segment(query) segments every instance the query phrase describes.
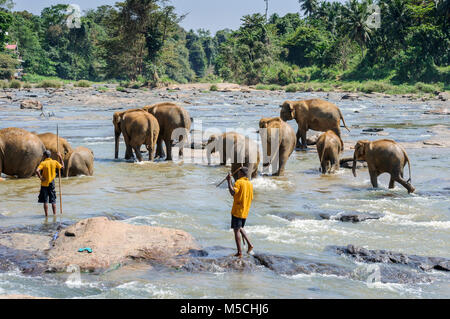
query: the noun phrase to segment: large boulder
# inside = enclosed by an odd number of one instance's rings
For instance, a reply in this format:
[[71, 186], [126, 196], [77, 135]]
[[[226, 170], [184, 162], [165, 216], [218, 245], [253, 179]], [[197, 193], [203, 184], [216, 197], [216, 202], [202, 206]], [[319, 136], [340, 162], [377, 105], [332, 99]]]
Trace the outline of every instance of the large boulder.
[[[64, 229], [60, 233], [48, 255], [48, 268], [53, 271], [65, 271], [69, 265], [77, 265], [81, 271], [89, 271], [102, 270], [125, 263], [129, 260], [148, 260], [165, 262], [169, 259], [187, 253], [192, 249], [199, 249], [191, 235], [181, 230], [139, 225], [133, 225], [118, 221], [112, 221], [105, 217], [97, 217], [80, 221]], [[92, 253], [77, 251], [81, 248], [92, 248]]]
[[43, 106], [41, 102], [37, 100], [23, 100], [20, 105], [20, 108], [23, 109], [27, 109], [42, 110], [43, 108]]

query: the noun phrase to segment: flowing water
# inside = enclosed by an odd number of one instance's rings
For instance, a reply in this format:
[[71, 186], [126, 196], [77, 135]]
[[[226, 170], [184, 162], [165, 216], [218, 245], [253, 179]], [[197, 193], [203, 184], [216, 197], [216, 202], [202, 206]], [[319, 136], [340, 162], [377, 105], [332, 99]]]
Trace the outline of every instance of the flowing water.
[[[342, 169], [332, 176], [320, 176], [317, 152], [313, 148], [306, 152], [295, 151], [290, 158], [283, 177], [258, 177], [253, 181], [255, 196], [246, 227], [257, 252], [300, 257], [363, 269], [369, 264], [357, 264], [353, 261], [325, 250], [326, 246], [354, 244], [371, 249], [383, 249], [412, 254], [450, 258], [450, 148], [412, 148], [407, 150], [412, 163], [412, 182], [418, 191], [410, 196], [399, 184], [394, 190], [387, 189], [388, 175], [379, 176], [380, 189], [372, 189], [366, 169], [360, 170], [356, 179], [349, 170]], [[60, 134], [74, 146], [83, 145], [92, 149], [95, 155], [95, 176], [63, 179], [64, 221], [72, 222], [99, 215], [120, 215], [132, 224], [165, 226], [182, 229], [192, 234], [203, 248], [218, 245], [234, 248], [233, 234], [229, 228], [232, 199], [224, 185], [218, 189], [214, 185], [226, 175], [228, 168], [198, 163], [198, 150], [194, 162], [188, 152], [184, 159], [171, 162], [146, 162], [139, 164], [114, 159], [114, 143], [111, 108], [71, 105], [47, 107], [55, 116], [48, 118], [39, 117], [39, 112], [19, 110], [17, 106], [2, 104], [0, 108], [0, 128], [19, 127], [40, 133], [55, 130], [58, 122]], [[192, 273], [168, 270], [150, 270], [140, 264], [99, 275], [82, 274], [81, 281], [67, 281], [63, 275], [50, 275], [31, 277], [15, 272], [0, 273], [0, 293], [21, 294], [62, 298], [364, 298], [435, 298], [450, 297], [450, 276], [436, 271], [437, 281], [425, 284], [384, 284], [368, 285], [362, 280], [316, 274], [288, 276], [278, 275], [267, 269], [245, 272]], [[420, 142], [433, 136], [429, 129], [435, 125], [449, 126], [448, 117], [423, 113], [431, 107], [425, 103], [389, 102], [368, 99], [363, 101], [333, 101], [341, 108], [348, 126], [360, 125], [349, 132], [343, 130], [343, 139], [354, 141], [362, 138], [377, 139], [382, 137], [362, 134], [362, 128], [381, 127], [397, 142]], [[279, 116], [279, 104], [286, 99], [302, 99], [312, 94], [261, 94], [256, 103], [248, 94], [216, 93], [198, 94], [194, 104], [186, 107], [194, 119], [194, 129], [251, 129], [254, 139], [260, 117]], [[55, 222], [52, 218], [44, 220], [41, 206], [36, 202], [40, 182], [35, 178], [25, 179], [7, 179], [0, 183], [0, 223], [2, 227], [22, 225], [39, 225]], [[359, 223], [345, 223], [333, 220], [321, 220], [318, 215], [322, 213], [348, 212], [383, 213], [384, 217]], [[293, 213], [301, 216], [292, 222], [279, 217], [283, 213]], [[120, 152], [122, 159], [125, 149], [122, 141]], [[347, 149], [345, 155], [350, 157], [353, 151]]]

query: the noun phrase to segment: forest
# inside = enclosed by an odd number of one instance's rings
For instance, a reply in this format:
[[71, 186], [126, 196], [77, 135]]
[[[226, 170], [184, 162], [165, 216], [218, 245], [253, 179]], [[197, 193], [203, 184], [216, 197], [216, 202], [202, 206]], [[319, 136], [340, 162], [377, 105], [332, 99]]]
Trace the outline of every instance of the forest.
[[[315, 0], [298, 0], [299, 11], [280, 16], [266, 14], [271, 1], [261, 0], [261, 13], [242, 16], [238, 30], [224, 29], [212, 34], [207, 29], [185, 30], [179, 25], [184, 17], [177, 14], [170, 2], [163, 0], [129, 0], [118, 2], [113, 6], [105, 5], [83, 12], [80, 23], [74, 26], [68, 23], [72, 13], [69, 6], [60, 4], [45, 8], [39, 15], [15, 11], [12, 0], [0, 0], [0, 39], [5, 44], [17, 44], [16, 52], [1, 45], [0, 60], [0, 78], [12, 79], [16, 68], [23, 68], [24, 81], [52, 77], [65, 80], [120, 81], [136, 86], [156, 87], [167, 83], [214, 82], [225, 81], [248, 85], [285, 86], [311, 82], [332, 83], [375, 81], [376, 85], [427, 84], [433, 83], [448, 91], [450, 80], [450, 0], [350, 0], [345, 3]], [[384, 88], [373, 88], [379, 91]]]

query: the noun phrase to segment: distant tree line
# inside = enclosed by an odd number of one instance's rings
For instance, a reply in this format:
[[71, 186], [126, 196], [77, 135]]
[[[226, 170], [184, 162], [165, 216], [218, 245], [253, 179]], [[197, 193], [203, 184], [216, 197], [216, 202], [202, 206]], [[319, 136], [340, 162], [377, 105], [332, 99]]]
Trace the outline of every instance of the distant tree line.
[[[207, 30], [185, 31], [179, 24], [183, 18], [175, 13], [175, 8], [163, 0], [126, 0], [111, 6], [102, 6], [84, 13], [78, 27], [69, 27], [67, 23], [70, 12], [68, 5], [59, 4], [43, 9], [40, 15], [12, 11], [12, 0], [0, 0], [0, 41], [18, 44], [24, 71], [30, 74], [59, 77], [64, 79], [101, 81], [110, 79], [136, 81], [152, 85], [170, 81], [183, 82], [220, 79], [247, 84], [270, 83], [282, 85], [313, 80], [352, 80], [385, 79], [402, 82], [422, 81], [426, 82], [449, 81], [450, 41], [450, 0], [350, 0], [346, 3], [312, 0], [300, 0], [299, 4], [303, 14], [291, 13], [281, 17], [276, 14], [267, 17], [269, 1], [265, 0], [265, 14], [244, 15], [240, 29], [233, 31], [226, 28], [213, 35]], [[2, 45], [0, 55], [0, 77], [11, 77], [9, 70], [17, 65], [17, 60]], [[379, 7], [379, 24], [376, 28], [371, 21], [374, 3]]]

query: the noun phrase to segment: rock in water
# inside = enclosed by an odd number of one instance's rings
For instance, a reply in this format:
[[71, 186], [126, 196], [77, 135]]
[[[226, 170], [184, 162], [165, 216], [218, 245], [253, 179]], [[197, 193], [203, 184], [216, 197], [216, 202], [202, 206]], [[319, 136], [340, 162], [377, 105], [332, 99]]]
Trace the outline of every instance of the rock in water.
[[[55, 242], [48, 256], [48, 265], [51, 271], [65, 271], [69, 265], [78, 265], [82, 271], [91, 271], [107, 269], [118, 264], [122, 264], [131, 259], [150, 260], [165, 263], [172, 258], [189, 252], [189, 250], [199, 248], [191, 235], [181, 230], [149, 226], [133, 225], [118, 221], [109, 220], [105, 217], [97, 217], [79, 221], [60, 232], [74, 233], [75, 237], [60, 236]], [[91, 247], [93, 253], [78, 252], [79, 248]]]
[[432, 270], [432, 269], [444, 271], [450, 271], [450, 260], [442, 257], [426, 257], [414, 255], [409, 255], [383, 250], [370, 250], [360, 247], [352, 245], [348, 245], [347, 247], [334, 246], [328, 247], [341, 255], [347, 255], [353, 257], [358, 261], [374, 263], [399, 264], [422, 270]]
[[23, 100], [20, 105], [20, 108], [23, 109], [27, 109], [42, 110], [43, 108], [43, 106], [41, 102], [37, 100]]
[[326, 213], [322, 213], [318, 215], [323, 219], [332, 220], [338, 220], [344, 222], [354, 222], [352, 223], [360, 222], [371, 219], [378, 219], [382, 218], [385, 214], [377, 213], [363, 213], [356, 212], [352, 213], [339, 213], [334, 215]]

